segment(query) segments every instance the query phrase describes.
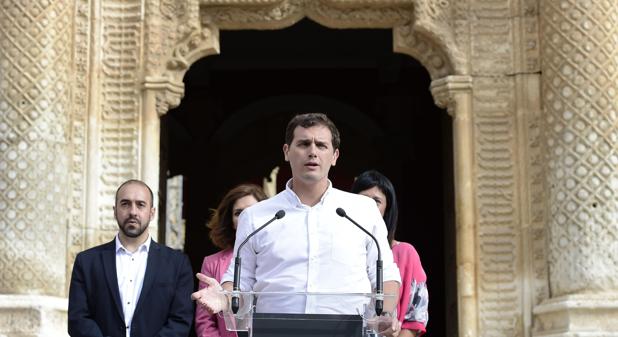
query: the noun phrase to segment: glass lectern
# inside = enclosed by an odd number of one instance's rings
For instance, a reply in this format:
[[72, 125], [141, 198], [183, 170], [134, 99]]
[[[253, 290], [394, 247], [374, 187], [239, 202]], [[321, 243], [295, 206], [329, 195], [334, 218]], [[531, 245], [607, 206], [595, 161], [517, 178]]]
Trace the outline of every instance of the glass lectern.
[[234, 314], [230, 308], [219, 314], [224, 316], [227, 329], [231, 331], [246, 331], [249, 337], [282, 337], [286, 336], [303, 337], [368, 337], [381, 336], [380, 332], [389, 328], [396, 317], [396, 312], [386, 312], [378, 317], [375, 312], [375, 299], [391, 300], [393, 295], [383, 295], [360, 293], [322, 293], [300, 292], [291, 293], [279, 292], [224, 292], [227, 296], [237, 295], [240, 299], [239, 310]]

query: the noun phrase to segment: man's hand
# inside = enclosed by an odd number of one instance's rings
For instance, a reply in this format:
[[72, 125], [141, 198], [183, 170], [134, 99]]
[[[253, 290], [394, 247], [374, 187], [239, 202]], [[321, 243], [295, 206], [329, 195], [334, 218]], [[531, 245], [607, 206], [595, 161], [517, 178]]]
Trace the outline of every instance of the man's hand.
[[396, 317], [393, 317], [389, 315], [380, 316], [369, 319], [367, 322], [369, 328], [377, 332], [379, 336], [386, 337], [397, 337], [401, 331], [401, 324]]
[[398, 317], [391, 317], [390, 327], [387, 320], [384, 325], [378, 324], [378, 332], [380, 336], [393, 337], [398, 337], [399, 334], [401, 330], [401, 322], [396, 318]]
[[192, 293], [191, 298], [196, 301], [197, 304], [203, 306], [209, 313], [214, 314], [227, 309], [228, 304], [228, 300], [226, 295], [222, 293], [223, 289], [216, 279], [208, 277], [202, 273], [197, 273], [196, 276], [200, 281], [206, 284], [206, 287], [196, 292]]

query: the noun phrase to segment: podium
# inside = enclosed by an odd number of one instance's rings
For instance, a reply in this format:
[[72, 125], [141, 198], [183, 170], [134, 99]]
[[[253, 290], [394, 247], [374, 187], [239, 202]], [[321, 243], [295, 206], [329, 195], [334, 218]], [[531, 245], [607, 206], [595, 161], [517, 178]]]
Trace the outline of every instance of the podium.
[[249, 337], [285, 337], [289, 336], [302, 337], [376, 337], [381, 336], [380, 332], [391, 326], [393, 319], [397, 319], [395, 312], [387, 312], [380, 316], [376, 316], [375, 309], [375, 298], [392, 299], [394, 295], [381, 295], [365, 293], [337, 293], [285, 292], [222, 292], [228, 296], [237, 295], [240, 299], [240, 307], [235, 315], [230, 308], [219, 314], [224, 316], [227, 329], [231, 331], [246, 331]]

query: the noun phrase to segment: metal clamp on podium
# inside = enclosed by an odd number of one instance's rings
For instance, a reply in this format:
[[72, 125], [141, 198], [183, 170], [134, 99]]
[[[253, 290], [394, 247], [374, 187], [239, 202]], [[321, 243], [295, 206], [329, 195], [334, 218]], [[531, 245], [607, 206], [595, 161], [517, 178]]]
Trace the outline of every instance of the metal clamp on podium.
[[230, 308], [219, 314], [224, 316], [226, 328], [231, 331], [247, 331], [249, 337], [282, 337], [286, 336], [305, 337], [368, 337], [381, 336], [380, 332], [389, 328], [396, 317], [396, 312], [385, 312], [380, 316], [376, 316], [375, 299], [389, 299], [394, 295], [359, 293], [266, 292], [250, 292], [234, 291], [224, 293], [229, 296], [233, 294], [238, 296], [240, 304], [236, 314]]

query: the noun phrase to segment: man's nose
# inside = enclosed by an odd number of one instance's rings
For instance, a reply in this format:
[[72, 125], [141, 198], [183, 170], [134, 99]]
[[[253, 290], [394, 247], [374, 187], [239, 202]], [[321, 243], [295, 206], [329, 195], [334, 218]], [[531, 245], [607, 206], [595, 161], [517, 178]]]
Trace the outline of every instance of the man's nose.
[[130, 214], [137, 214], [138, 209], [137, 205], [133, 204], [132, 204], [129, 210]]
[[309, 155], [314, 157], [317, 156], [317, 147], [313, 142], [309, 147]]

